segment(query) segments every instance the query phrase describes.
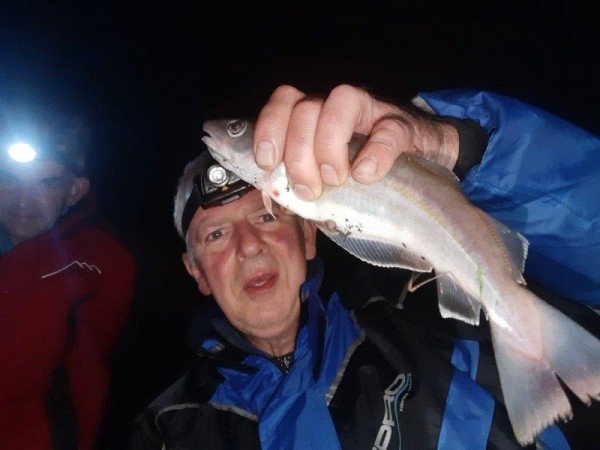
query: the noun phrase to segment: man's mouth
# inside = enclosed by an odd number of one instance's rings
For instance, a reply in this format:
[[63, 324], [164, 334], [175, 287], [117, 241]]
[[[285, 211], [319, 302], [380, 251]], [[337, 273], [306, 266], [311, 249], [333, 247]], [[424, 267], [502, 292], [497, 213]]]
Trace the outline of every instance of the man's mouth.
[[244, 285], [244, 290], [248, 293], [253, 294], [257, 294], [266, 292], [272, 288], [276, 283], [278, 278], [278, 274], [273, 272], [268, 273], [260, 274], [249, 279]]
[[34, 220], [38, 217], [34, 214], [20, 213], [15, 213], [17, 214], [12, 214], [13, 221], [14, 220], [18, 222], [26, 222]]

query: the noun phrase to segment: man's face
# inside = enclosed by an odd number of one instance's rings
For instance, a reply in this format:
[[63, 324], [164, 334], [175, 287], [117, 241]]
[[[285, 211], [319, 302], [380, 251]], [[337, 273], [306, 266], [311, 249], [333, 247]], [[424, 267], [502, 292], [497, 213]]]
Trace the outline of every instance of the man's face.
[[61, 215], [83, 197], [89, 185], [88, 180], [81, 178], [76, 178], [60, 164], [50, 161], [40, 162], [23, 163], [4, 162], [0, 163], [0, 224], [5, 230], [11, 240], [15, 245], [44, 233], [51, 228]]
[[299, 289], [306, 277], [306, 260], [314, 258], [316, 251], [315, 242], [316, 234], [314, 225], [274, 206], [275, 221], [264, 207], [260, 192], [255, 190], [227, 205], [197, 211], [190, 225], [187, 242], [190, 259], [186, 253], [182, 256], [189, 273], [196, 279], [200, 290], [205, 295], [212, 294], [229, 321], [253, 343], [258, 339], [272, 339], [296, 332], [300, 309]]

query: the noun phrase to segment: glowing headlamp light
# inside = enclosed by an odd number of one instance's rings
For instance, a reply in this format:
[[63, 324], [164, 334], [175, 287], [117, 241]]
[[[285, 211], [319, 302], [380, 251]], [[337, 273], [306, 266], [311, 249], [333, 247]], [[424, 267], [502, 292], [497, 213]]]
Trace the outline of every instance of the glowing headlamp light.
[[205, 209], [223, 205], [236, 200], [253, 188], [253, 186], [247, 183], [221, 166], [206, 151], [206, 163], [199, 174], [194, 177], [193, 182], [193, 188], [184, 208], [182, 216], [182, 230], [185, 235], [194, 216], [199, 207]]
[[35, 162], [53, 161], [65, 167], [74, 174], [81, 175], [81, 169], [72, 158], [64, 152], [51, 148], [53, 147], [38, 149], [34, 148], [31, 144], [24, 142], [17, 142], [3, 149], [2, 156], [11, 161], [25, 164]]
[[37, 156], [37, 152], [30, 144], [23, 142], [18, 142], [10, 146], [7, 151], [9, 157], [13, 160], [17, 162], [23, 163], [27, 163], [33, 161]]
[[226, 170], [221, 166], [217, 164], [210, 166], [206, 172], [206, 176], [211, 185], [215, 187], [221, 187], [227, 184], [230, 178], [230, 177]]

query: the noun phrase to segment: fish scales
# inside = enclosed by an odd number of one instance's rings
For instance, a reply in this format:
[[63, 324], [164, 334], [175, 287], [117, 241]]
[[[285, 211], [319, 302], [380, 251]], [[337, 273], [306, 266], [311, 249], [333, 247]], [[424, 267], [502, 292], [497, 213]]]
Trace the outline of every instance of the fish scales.
[[[455, 194], [458, 190], [449, 183], [441, 187], [449, 191], [440, 196], [440, 184], [427, 182], [432, 178], [436, 179], [436, 175], [416, 164], [412, 164], [409, 156], [400, 159], [394, 166], [392, 174], [381, 183], [366, 186], [349, 179], [344, 189], [326, 187], [323, 194], [316, 204], [314, 213], [307, 213], [306, 217], [318, 222], [334, 220], [339, 230], [345, 232], [399, 245], [405, 244], [414, 249], [420, 249], [420, 255], [436, 262], [436, 266], [440, 272], [452, 271], [457, 260], [468, 263], [460, 272], [470, 272], [471, 282], [463, 288], [474, 296], [479, 287], [477, 280], [477, 267], [486, 267], [486, 260], [476, 261], [472, 255], [488, 255], [483, 250], [486, 241], [473, 231], [482, 226], [480, 220], [467, 220], [473, 215], [471, 211], [466, 211], [461, 196]], [[431, 240], [430, 236], [434, 233], [444, 235], [446, 239]], [[284, 203], [298, 202], [294, 197]], [[497, 261], [497, 257], [492, 256], [486, 259]], [[393, 191], [401, 195], [389, 195]], [[342, 205], [353, 205], [342, 209]], [[464, 226], [456, 225], [465, 222]]]
[[[517, 439], [523, 445], [531, 442], [544, 428], [562, 418], [571, 417], [571, 407], [557, 376], [585, 403], [598, 398], [600, 393], [600, 341], [584, 329], [526, 289], [522, 273], [527, 252], [527, 243], [525, 239], [471, 204], [461, 192], [453, 174], [435, 163], [410, 154], [400, 155], [389, 174], [380, 182], [369, 185], [358, 184], [350, 176], [342, 186], [325, 188], [320, 198], [312, 202], [304, 202], [295, 197], [289, 185], [283, 163], [271, 172], [262, 171], [254, 162], [252, 140], [253, 124], [238, 119], [205, 122], [204, 129], [209, 135], [203, 139], [216, 160], [229, 170], [261, 190], [268, 208], [272, 199], [304, 218], [315, 221], [321, 230], [339, 245], [360, 258], [373, 264], [391, 267], [404, 267], [425, 273], [435, 268], [440, 310], [443, 317], [458, 319], [473, 324], [479, 324], [480, 308], [484, 310], [488, 319], [506, 408]], [[365, 143], [364, 137], [354, 137], [349, 144], [352, 155]]]

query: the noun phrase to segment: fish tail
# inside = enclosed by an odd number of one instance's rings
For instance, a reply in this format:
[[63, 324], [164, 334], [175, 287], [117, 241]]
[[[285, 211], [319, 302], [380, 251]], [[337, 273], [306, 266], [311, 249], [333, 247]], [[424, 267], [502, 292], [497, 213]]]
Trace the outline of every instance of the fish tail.
[[600, 392], [600, 341], [582, 327], [566, 316], [529, 292], [525, 291], [524, 295], [530, 295], [540, 316], [542, 347], [542, 357], [535, 359], [516, 349], [504, 329], [491, 323], [491, 327], [494, 349], [506, 408], [517, 439], [523, 445], [531, 443], [540, 432], [560, 419], [566, 420], [572, 417], [571, 406], [557, 376], [585, 403], [590, 403], [591, 399], [598, 399]]

